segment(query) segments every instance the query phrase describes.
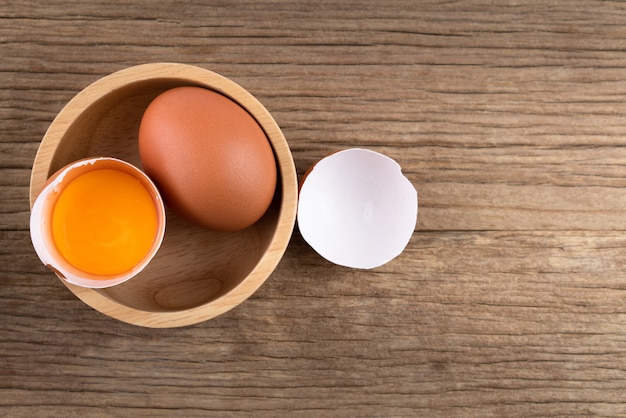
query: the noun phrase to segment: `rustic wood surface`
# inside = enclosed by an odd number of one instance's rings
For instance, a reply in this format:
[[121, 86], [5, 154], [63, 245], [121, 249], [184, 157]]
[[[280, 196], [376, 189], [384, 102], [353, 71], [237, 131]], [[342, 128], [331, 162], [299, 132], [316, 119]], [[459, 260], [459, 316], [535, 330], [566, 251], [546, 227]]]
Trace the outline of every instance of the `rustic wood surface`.
[[[348, 2], [234, 1], [50, 1], [0, 1], [0, 415], [11, 417], [58, 416], [249, 416], [260, 417], [371, 416], [398, 417], [626, 416], [626, 4], [618, 1], [352, 1]], [[275, 117], [290, 144], [299, 175], [324, 154], [347, 147], [366, 147], [396, 158], [420, 194], [420, 213], [415, 233], [406, 251], [396, 260], [372, 272], [335, 267], [315, 254], [295, 230], [288, 250], [274, 274], [248, 301], [218, 318], [185, 328], [151, 329], [124, 324], [85, 305], [39, 263], [30, 243], [28, 193], [30, 170], [39, 142], [55, 115], [82, 88], [106, 74], [135, 64], [162, 61], [195, 64], [229, 77], [253, 93]]]

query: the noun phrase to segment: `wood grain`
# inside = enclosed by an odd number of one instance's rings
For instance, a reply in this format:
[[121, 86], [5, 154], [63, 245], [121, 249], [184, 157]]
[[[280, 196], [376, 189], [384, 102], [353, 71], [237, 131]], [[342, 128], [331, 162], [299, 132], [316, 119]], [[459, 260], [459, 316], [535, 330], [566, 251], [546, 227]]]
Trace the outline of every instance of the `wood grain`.
[[[219, 2], [129, 1], [0, 2], [0, 298], [0, 413], [4, 416], [250, 416], [261, 417], [372, 416], [401, 417], [626, 416], [626, 240], [626, 4], [614, 1], [479, 1]], [[372, 271], [349, 270], [326, 263], [305, 244], [296, 230], [276, 271], [253, 296], [237, 308], [210, 321], [179, 329], [144, 329], [110, 319], [81, 302], [38, 262], [28, 235], [28, 183], [35, 152], [53, 118], [78, 91], [104, 75], [135, 64], [161, 61], [195, 64], [227, 76], [254, 94], [273, 115], [289, 142], [299, 175], [327, 153], [347, 147], [367, 147], [395, 158], [419, 191], [420, 211], [415, 234], [405, 252], [391, 263]]]

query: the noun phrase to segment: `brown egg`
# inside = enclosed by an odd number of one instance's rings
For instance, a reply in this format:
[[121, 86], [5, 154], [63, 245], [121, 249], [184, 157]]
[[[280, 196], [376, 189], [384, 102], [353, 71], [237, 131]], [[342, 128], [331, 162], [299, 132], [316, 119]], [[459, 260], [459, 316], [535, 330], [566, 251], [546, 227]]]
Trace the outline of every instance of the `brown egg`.
[[145, 172], [152, 178], [159, 188], [167, 206], [180, 216], [209, 229], [225, 231], [241, 230], [255, 223], [267, 210], [275, 192], [277, 173], [275, 158], [270, 144], [264, 132], [252, 116], [236, 103], [223, 95], [208, 89], [190, 86], [171, 89], [157, 96], [146, 109], [141, 121], [139, 133], [139, 146], [140, 156]]

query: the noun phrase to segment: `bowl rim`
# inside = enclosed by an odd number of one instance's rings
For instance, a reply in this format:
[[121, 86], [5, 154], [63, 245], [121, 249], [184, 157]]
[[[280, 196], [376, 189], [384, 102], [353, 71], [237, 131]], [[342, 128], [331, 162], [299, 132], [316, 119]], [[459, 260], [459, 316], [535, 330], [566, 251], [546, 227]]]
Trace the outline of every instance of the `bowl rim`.
[[59, 278], [66, 287], [86, 304], [108, 316], [133, 325], [155, 328], [169, 328], [187, 326], [202, 322], [222, 314], [239, 305], [254, 293], [273, 272], [285, 252], [295, 226], [298, 190], [296, 169], [288, 144], [279, 126], [266, 108], [248, 91], [233, 81], [213, 71], [193, 65], [167, 62], [155, 62], [128, 67], [105, 76], [93, 82], [78, 93], [61, 109], [48, 128], [38, 148], [32, 168], [29, 189], [29, 198], [31, 211], [35, 200], [49, 177], [54, 154], [65, 133], [88, 107], [107, 96], [129, 85], [154, 79], [169, 80], [204, 86], [222, 94], [239, 104], [254, 117], [266, 134], [275, 153], [281, 188], [278, 223], [268, 248], [248, 275], [230, 291], [208, 302], [188, 309], [157, 312], [140, 310], [123, 304], [94, 289], [77, 286]]

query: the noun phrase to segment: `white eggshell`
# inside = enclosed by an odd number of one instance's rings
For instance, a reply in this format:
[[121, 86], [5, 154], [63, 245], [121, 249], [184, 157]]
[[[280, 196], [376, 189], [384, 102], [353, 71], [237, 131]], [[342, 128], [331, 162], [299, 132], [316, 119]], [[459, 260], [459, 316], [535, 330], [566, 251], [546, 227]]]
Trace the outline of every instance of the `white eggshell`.
[[417, 220], [418, 202], [417, 191], [408, 179], [402, 174], [400, 165], [391, 158], [370, 150], [354, 148], [335, 153], [319, 161], [304, 179], [300, 192], [297, 219], [301, 235], [310, 246], [323, 257], [336, 264], [348, 267], [366, 269], [376, 268], [390, 261], [402, 253], [413, 234]]

